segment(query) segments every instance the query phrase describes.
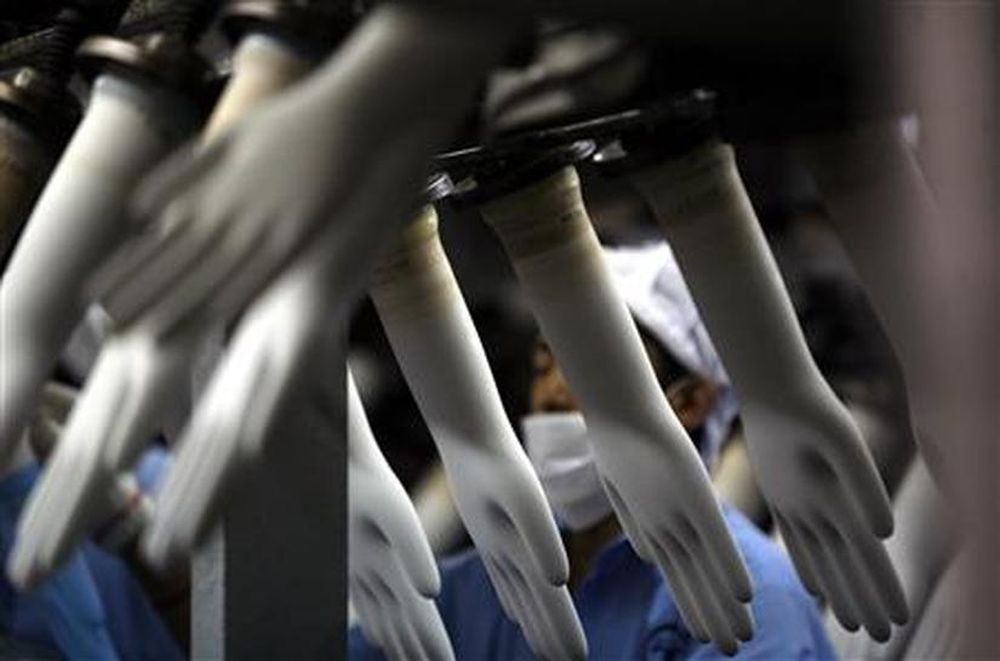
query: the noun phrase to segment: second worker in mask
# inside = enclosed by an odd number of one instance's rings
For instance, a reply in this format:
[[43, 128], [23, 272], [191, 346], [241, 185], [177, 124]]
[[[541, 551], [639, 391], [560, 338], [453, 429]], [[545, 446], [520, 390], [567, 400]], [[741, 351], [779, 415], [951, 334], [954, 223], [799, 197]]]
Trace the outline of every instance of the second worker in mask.
[[[531, 390], [531, 413], [521, 421], [524, 443], [562, 530], [571, 568], [570, 589], [594, 659], [704, 659], [725, 657], [715, 645], [700, 641], [685, 626], [670, 589], [657, 568], [639, 558], [623, 534], [601, 484], [587, 437], [585, 421], [555, 359], [541, 338], [532, 355], [534, 374]], [[616, 284], [636, 322], [662, 389], [710, 471], [738, 413], [737, 401], [668, 246], [658, 243], [632, 248], [606, 249], [606, 256]], [[738, 659], [833, 659], [837, 657], [827, 638], [817, 608], [801, 584], [784, 552], [737, 510], [724, 504], [724, 516], [753, 579], [756, 594], [751, 605], [756, 630], [753, 639], [739, 648]], [[505, 616], [475, 549], [442, 560], [442, 587], [437, 603], [457, 658], [479, 661], [534, 658], [517, 626]], [[379, 652], [355, 629], [350, 636], [350, 659], [379, 658]]]

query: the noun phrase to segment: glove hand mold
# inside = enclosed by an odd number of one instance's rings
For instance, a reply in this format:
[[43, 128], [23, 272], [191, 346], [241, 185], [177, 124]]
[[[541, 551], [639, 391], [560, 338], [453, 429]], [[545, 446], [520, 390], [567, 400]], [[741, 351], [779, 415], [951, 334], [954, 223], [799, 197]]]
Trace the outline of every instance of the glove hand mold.
[[[128, 469], [152, 433], [159, 428], [178, 391], [188, 387], [187, 379], [207, 329], [195, 322], [164, 336], [143, 322], [111, 335], [106, 342], [65, 431], [64, 437], [21, 518], [18, 542], [10, 564], [13, 577], [20, 582], [46, 575], [88, 534], [97, 511], [103, 507], [103, 497], [117, 471]], [[201, 137], [208, 143], [252, 106], [292, 82], [305, 71], [309, 65], [282, 42], [253, 33], [242, 41], [234, 57], [234, 73]]]
[[481, 557], [506, 614], [520, 625], [531, 648], [543, 658], [585, 658], [586, 642], [566, 585], [569, 572], [567, 557], [540, 484], [507, 419], [483, 349], [440, 242], [433, 210], [427, 207], [403, 233], [402, 240], [382, 260], [375, 273], [371, 295], [395, 355], [438, 448], [459, 513]]
[[904, 623], [908, 616], [904, 594], [880, 539], [892, 532], [892, 514], [886, 492], [855, 422], [823, 378], [812, 359], [780, 275], [737, 172], [732, 147], [711, 141], [684, 156], [635, 174], [634, 182], [652, 208], [674, 250], [694, 299], [738, 393], [751, 462], [798, 571], [808, 589], [826, 598], [842, 624], [850, 630], [863, 625], [876, 640], [888, 639], [891, 622]]
[[440, 579], [432, 552], [410, 499], [378, 448], [352, 377], [348, 375], [348, 491], [349, 592], [366, 635], [396, 661], [420, 660], [445, 661], [455, 659], [443, 624], [433, 599], [440, 590]]
[[135, 257], [116, 260], [101, 276], [102, 299], [111, 315], [124, 325], [143, 315], [164, 330], [190, 316], [218, 320], [241, 311], [336, 217], [341, 227], [341, 258], [350, 263], [359, 247], [385, 237], [380, 231], [391, 214], [383, 214], [379, 224], [348, 225], [343, 210], [372, 202], [373, 172], [398, 172], [393, 185], [378, 189], [382, 197], [416, 198], [430, 156], [458, 121], [483, 71], [501, 54], [504, 31], [472, 21], [394, 4], [374, 9], [333, 57], [298, 86], [258, 109], [206, 149], [179, 156], [158, 170], [137, 197], [136, 214], [157, 220], [130, 248]]
[[577, 172], [568, 167], [538, 183], [484, 205], [481, 212], [503, 243], [543, 332], [581, 407], [593, 444], [599, 472], [619, 520], [638, 554], [664, 571], [688, 628], [701, 640], [715, 642], [724, 652], [735, 653], [739, 641], [752, 637], [752, 617], [746, 604], [752, 596], [751, 582], [693, 444], [660, 389], [632, 318], [615, 290], [599, 244], [584, 209]]
[[37, 397], [66, 340], [82, 316], [88, 302], [83, 283], [124, 236], [124, 209], [131, 189], [142, 175], [194, 126], [195, 110], [186, 100], [169, 91], [108, 75], [97, 78], [86, 114], [40, 196], [0, 284], [0, 426], [0, 459], [15, 445], [24, 423], [33, 409]]

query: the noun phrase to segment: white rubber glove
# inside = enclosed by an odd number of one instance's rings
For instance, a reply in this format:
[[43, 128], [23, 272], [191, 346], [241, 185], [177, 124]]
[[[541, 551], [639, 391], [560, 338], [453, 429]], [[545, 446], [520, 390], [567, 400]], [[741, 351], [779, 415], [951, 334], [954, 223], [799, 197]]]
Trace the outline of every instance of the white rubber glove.
[[196, 114], [192, 104], [175, 93], [147, 83], [139, 84], [110, 74], [97, 78], [87, 112], [41, 195], [0, 284], [0, 424], [0, 462], [12, 450], [65, 341], [83, 315], [88, 302], [83, 285], [99, 262], [114, 248], [124, 232], [124, 206], [139, 177], [194, 127]]
[[621, 523], [638, 555], [662, 569], [689, 629], [698, 639], [715, 642], [725, 653], [735, 653], [739, 641], [751, 638], [753, 626], [747, 602], [752, 598], [751, 580], [725, 523], [701, 459], [658, 384], [633, 320], [614, 287], [597, 239], [583, 205], [578, 175], [567, 167], [539, 183], [485, 205], [481, 213], [501, 239], [548, 342], [583, 410], [602, 480]]
[[890, 622], [904, 623], [908, 616], [904, 594], [880, 539], [892, 533], [893, 522], [888, 498], [866, 446], [853, 419], [825, 381], [811, 357], [775, 263], [736, 170], [732, 147], [712, 142], [684, 156], [634, 175], [634, 181], [654, 212], [672, 246], [700, 312], [740, 397], [742, 418], [753, 467], [804, 584], [814, 593], [825, 596], [841, 622], [848, 630], [863, 625], [874, 639], [883, 640], [890, 635]]
[[178, 345], [157, 346], [148, 335], [132, 333], [107, 342], [76, 405], [73, 409], [40, 482], [29, 497], [20, 520], [17, 541], [8, 563], [8, 572], [13, 582], [23, 585], [39, 580], [58, 568], [77, 546], [107, 514], [107, 494], [114, 484], [120, 471], [129, 470], [157, 429], [163, 411], [186, 385], [189, 365], [183, 342], [179, 354], [170, 351]]
[[346, 223], [344, 209], [358, 203], [357, 192], [386, 171], [409, 172], [386, 191], [402, 200], [417, 198], [430, 157], [455, 127], [482, 74], [501, 53], [506, 31], [477, 19], [386, 3], [375, 8], [331, 60], [300, 85], [252, 114], [223, 139], [193, 159], [179, 159], [159, 171], [139, 197], [138, 213], [159, 219], [133, 249], [132, 259], [121, 259], [100, 278], [109, 289], [103, 299], [111, 316], [124, 325], [144, 314], [158, 328], [169, 328], [188, 316], [219, 320], [239, 311], [335, 217], [342, 236], [338, 250], [344, 260], [344, 275], [353, 275], [359, 290], [370, 267], [357, 261], [374, 252], [367, 246], [378, 245], [395, 227], [384, 214], [378, 222], [356, 226]]
[[404, 231], [401, 241], [380, 261], [370, 292], [395, 355], [438, 448], [459, 513], [481, 557], [506, 614], [520, 624], [532, 649], [543, 658], [585, 658], [586, 642], [566, 585], [569, 575], [568, 561], [545, 495], [506, 415], [483, 349], [439, 239], [436, 214], [429, 206]]
[[949, 525], [947, 509], [923, 461], [919, 459], [913, 462], [894, 499], [893, 508], [896, 520], [896, 530], [892, 538], [887, 541], [886, 548], [900, 576], [908, 602], [912, 611], [912, 619], [885, 643], [878, 643], [859, 632], [846, 632], [830, 618], [826, 626], [831, 642], [844, 659], [864, 659], [872, 661], [902, 659], [909, 643], [922, 622], [922, 614], [932, 596], [936, 585], [955, 554], [956, 529]]
[[931, 472], [941, 485], [947, 484], [946, 463], [957, 455], [949, 447], [938, 445], [950, 437], [952, 425], [939, 405], [946, 393], [935, 358], [948, 361], [951, 353], [941, 348], [954, 345], [933, 332], [935, 324], [927, 324], [923, 306], [916, 303], [926, 297], [929, 283], [921, 279], [936, 277], [934, 269], [924, 268], [925, 260], [934, 258], [921, 243], [933, 234], [926, 229], [945, 222], [914, 153], [907, 143], [897, 122], [876, 122], [846, 131], [803, 138], [794, 145], [813, 176], [830, 213], [830, 218], [882, 321], [905, 373], [907, 393], [922, 433], [915, 436]]
[[318, 242], [263, 294], [243, 316], [179, 440], [178, 457], [159, 494], [155, 519], [145, 541], [145, 554], [154, 565], [166, 565], [177, 556], [188, 553], [204, 537], [214, 523], [231, 480], [252, 463], [259, 462], [277, 416], [291, 398], [308, 391], [299, 389], [300, 382], [320, 375], [309, 372], [310, 366], [327, 374], [338, 366], [329, 361], [323, 363], [326, 348], [337, 339], [336, 307], [331, 304], [326, 268], [331, 239], [337, 240], [334, 226], [327, 231], [325, 241]]
[[[66, 435], [22, 513], [17, 543], [10, 560], [12, 578], [17, 582], [49, 574], [90, 531], [87, 523], [99, 520], [109, 483], [119, 471], [129, 469], [150, 437], [162, 424], [171, 406], [188, 387], [187, 379], [206, 332], [202, 323], [192, 323], [161, 338], [146, 324], [141, 323], [113, 335], [105, 343], [67, 427]], [[233, 74], [201, 136], [208, 143], [257, 103], [295, 81], [307, 71], [310, 63], [284, 42], [253, 33], [242, 40], [234, 56]]]
[[[102, 485], [102, 489], [93, 494], [85, 520], [81, 519], [81, 525], [91, 528], [113, 521], [117, 524], [110, 530], [111, 536], [118, 539], [130, 532], [134, 534], [149, 520], [150, 504], [140, 491], [133, 476], [127, 473], [114, 473]], [[59, 455], [58, 449], [63, 437], [68, 418], [74, 415], [79, 394], [76, 388], [50, 381], [44, 385], [39, 404], [26, 427], [27, 443], [40, 458], [50, 457], [43, 474], [47, 474], [52, 468], [51, 458]], [[9, 573], [14, 583], [22, 588], [33, 587], [48, 574], [43, 571], [36, 571], [35, 567], [20, 562], [19, 550], [22, 544], [21, 538], [22, 524], [19, 529], [14, 548], [7, 560]], [[40, 488], [36, 487], [29, 496], [29, 507], [41, 497]], [[68, 548], [56, 562], [61, 563], [74, 549]], [[71, 482], [67, 487], [74, 487]]]
[[381, 453], [368, 422], [363, 405], [352, 377], [348, 372], [348, 491], [349, 592], [366, 635], [396, 661], [455, 659], [442, 621], [433, 600], [440, 590], [440, 579], [433, 555], [412, 503], [405, 490]]
[[[322, 197], [334, 222], [328, 223], [244, 314], [225, 355], [217, 368], [182, 437], [182, 450], [161, 495], [157, 516], [145, 547], [152, 562], [164, 563], [174, 554], [186, 552], [202, 537], [214, 521], [228, 481], [244, 464], [258, 461], [270, 427], [293, 387], [306, 377], [306, 367], [317, 361], [309, 353], [325, 346], [333, 329], [338, 329], [360, 292], [380, 247], [406, 213], [424, 179], [424, 170], [444, 124], [450, 124], [480, 74], [501, 46], [492, 29], [434, 14], [416, 14], [407, 9], [384, 5], [370, 15], [359, 33], [345, 45], [325, 72], [236, 129], [237, 138], [251, 125], [262, 130], [263, 117], [280, 118], [296, 136], [303, 123], [323, 118], [324, 138], [297, 147], [319, 151], [305, 159], [343, 164], [340, 157], [356, 148], [355, 109], [345, 98], [361, 105], [384, 101], [370, 79], [381, 80], [419, 62], [440, 75], [444, 55], [468, 54], [459, 68], [449, 68], [445, 110], [435, 120], [415, 121], [378, 136], [394, 158], [366, 162], [358, 177], [348, 177], [353, 187], [347, 196]], [[309, 176], [317, 194], [328, 189], [322, 177], [337, 172], [325, 167]], [[244, 166], [274, 162], [269, 147], [262, 147]], [[416, 52], [398, 47], [422, 36], [436, 46]], [[357, 120], [376, 133], [384, 112]], [[295, 196], [302, 192], [301, 181], [282, 180], [291, 187], [284, 194]], [[155, 311], [143, 317], [142, 323], [165, 328]], [[417, 96], [424, 91], [401, 84], [395, 87]], [[435, 90], [443, 84], [435, 74], [428, 89]], [[199, 240], [202, 231], [192, 224], [193, 233], [185, 236]], [[247, 227], [265, 230], [268, 226], [251, 223]], [[336, 91], [329, 100], [313, 98]], [[328, 149], [327, 138], [339, 147]], [[240, 305], [226, 306], [226, 310], [235, 311]], [[345, 69], [340, 60], [353, 64]], [[231, 227], [239, 235], [241, 225]]]

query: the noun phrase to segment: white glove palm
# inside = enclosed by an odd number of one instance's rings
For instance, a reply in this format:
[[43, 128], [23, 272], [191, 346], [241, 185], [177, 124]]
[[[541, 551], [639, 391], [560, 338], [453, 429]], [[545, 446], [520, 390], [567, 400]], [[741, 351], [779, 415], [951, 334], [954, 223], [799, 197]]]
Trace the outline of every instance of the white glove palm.
[[[188, 386], [186, 382], [205, 331], [201, 324], [190, 324], [163, 337], [147, 324], [139, 323], [122, 333], [116, 333], [106, 342], [67, 427], [66, 435], [22, 515], [18, 544], [10, 560], [15, 580], [25, 580], [27, 576], [44, 576], [89, 532], [86, 522], [93, 520], [92, 513], [103, 506], [102, 499], [115, 472], [129, 467], [152, 432], [162, 425], [168, 408]], [[305, 72], [309, 64], [282, 42], [252, 34], [242, 41], [234, 56], [234, 72], [203, 132], [203, 139], [211, 140], [260, 100], [288, 85]]]
[[760, 485], [804, 584], [811, 592], [825, 596], [841, 623], [851, 631], [863, 624], [875, 640], [886, 640], [890, 633], [890, 622], [903, 623], [908, 616], [905, 598], [889, 558], [858, 501], [863, 497], [854, 487], [861, 477], [878, 480], [855, 423], [840, 406], [792, 415], [783, 406], [769, 407], [748, 403], [743, 404], [742, 417], [752, 463]]
[[379, 449], [367, 420], [361, 399], [349, 373], [348, 378], [348, 494], [349, 588], [352, 602], [360, 615], [361, 625], [367, 635], [396, 661], [413, 660], [451, 660], [454, 656], [444, 626], [433, 600], [440, 589], [440, 579], [431, 550], [412, 503]]
[[65, 429], [39, 484], [35, 488], [21, 516], [17, 544], [10, 560], [11, 576], [18, 584], [43, 577], [58, 567], [107, 511], [106, 495], [115, 482], [118, 471], [129, 469], [157, 428], [164, 410], [185, 386], [194, 345], [189, 337], [168, 345], [157, 345], [147, 333], [133, 333], [109, 339], [104, 347], [85, 387], [69, 417]]
[[[81, 423], [79, 396], [75, 388], [51, 383], [46, 384], [41, 404], [28, 428], [32, 447], [51, 451], [41, 482], [32, 490], [20, 519], [14, 548], [7, 560], [7, 570], [13, 582], [23, 588], [32, 587], [59, 567], [70, 555], [79, 541], [96, 526], [106, 522], [117, 513], [133, 509], [141, 495], [133, 477], [126, 473], [106, 470], [100, 456], [101, 444], [89, 442], [101, 437], [101, 430]], [[54, 527], [63, 535], [54, 538], [49, 531]], [[77, 496], [85, 490], [85, 497]]]
[[213, 523], [230, 480], [249, 464], [259, 461], [275, 420], [305, 376], [311, 363], [318, 370], [336, 365], [321, 364], [325, 349], [336, 339], [336, 326], [328, 322], [330, 308], [322, 277], [322, 256], [321, 246], [284, 273], [244, 315], [180, 439], [178, 457], [162, 489], [157, 505], [157, 515], [146, 541], [146, 553], [153, 563], [167, 563], [175, 554], [186, 553], [201, 539]]
[[681, 158], [634, 175], [636, 184], [652, 207], [672, 247], [702, 316], [739, 395], [750, 456], [760, 487], [774, 514], [802, 580], [812, 591], [824, 594], [843, 625], [852, 629], [862, 623], [873, 637], [882, 641], [890, 634], [890, 622], [904, 623], [908, 612], [901, 587], [879, 538], [890, 535], [893, 523], [887, 495], [856, 424], [821, 375], [811, 357], [779, 273], [739, 177], [731, 147], [712, 142]]
[[182, 156], [160, 170], [139, 197], [139, 214], [160, 217], [151, 230], [103, 272], [98, 288], [107, 290], [104, 299], [110, 314], [123, 325], [144, 314], [159, 328], [168, 328], [190, 315], [221, 320], [245, 307], [334, 217], [340, 225], [339, 249], [344, 275], [353, 275], [359, 289], [369, 266], [358, 261], [370, 255], [391, 230], [393, 214], [382, 212], [379, 223], [369, 223], [363, 214], [353, 214], [354, 224], [345, 219], [345, 210], [373, 203], [360, 192], [373, 187], [372, 180], [394, 174], [392, 184], [378, 190], [380, 196], [407, 201], [417, 195], [427, 161], [458, 119], [481, 74], [499, 52], [502, 38], [495, 27], [389, 3], [374, 10], [332, 59], [301, 84], [246, 118], [228, 135], [192, 159]]
[[586, 656], [586, 643], [566, 585], [569, 575], [567, 558], [542, 488], [506, 417], [482, 347], [437, 235], [435, 213], [428, 208], [405, 232], [401, 244], [384, 258], [377, 272], [371, 294], [398, 361], [438, 447], [459, 513], [484, 563], [505, 612], [521, 626], [533, 651], [546, 658], [580, 658]]
[[483, 206], [482, 213], [504, 244], [545, 336], [583, 409], [599, 470], [618, 517], [638, 554], [664, 571], [690, 631], [703, 640], [711, 639], [726, 652], [735, 652], [739, 642], [752, 636], [752, 620], [747, 606], [752, 590], [750, 578], [722, 517], [721, 511], [695, 448], [659, 387], [633, 321], [613, 286], [599, 244], [584, 210], [577, 174], [569, 167], [543, 181]]

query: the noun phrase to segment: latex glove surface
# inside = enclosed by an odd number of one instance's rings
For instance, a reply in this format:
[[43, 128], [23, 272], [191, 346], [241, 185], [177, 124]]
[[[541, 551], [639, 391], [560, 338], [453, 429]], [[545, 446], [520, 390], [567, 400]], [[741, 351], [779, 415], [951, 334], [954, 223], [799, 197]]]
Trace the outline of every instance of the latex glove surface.
[[570, 568], [541, 485], [507, 418], [483, 349], [439, 239], [435, 212], [427, 207], [406, 230], [395, 248], [382, 258], [370, 292], [395, 355], [438, 448], [458, 511], [486, 567], [504, 611], [521, 626], [530, 647], [543, 658], [583, 658], [586, 654], [586, 642], [566, 585]]
[[[126, 536], [135, 534], [149, 519], [151, 505], [139, 489], [134, 476], [126, 472], [111, 472], [90, 495], [85, 512], [80, 510], [73, 496], [76, 479], [63, 479], [54, 487], [44, 481], [54, 472], [75, 477], [77, 472], [88, 474], [89, 465], [74, 462], [67, 468], [57, 460], [66, 439], [69, 420], [78, 417], [79, 392], [74, 387], [49, 381], [44, 388], [41, 402], [27, 429], [28, 445], [41, 457], [48, 457], [45, 469], [27, 498], [21, 513], [14, 545], [7, 559], [7, 569], [12, 582], [23, 588], [33, 587], [62, 566], [71, 556], [77, 543], [92, 529], [103, 524], [114, 524], [107, 527], [108, 536], [99, 542], [112, 545]], [[38, 538], [38, 504], [60, 498], [71, 514], [47, 511], [50, 517], [69, 517], [69, 527], [75, 532], [74, 542], [53, 550], [44, 546]], [[45, 563], [29, 561], [44, 552], [51, 554]]]
[[124, 325], [145, 314], [160, 328], [168, 328], [191, 314], [207, 320], [225, 318], [242, 309], [334, 217], [340, 225], [340, 247], [345, 273], [354, 274], [360, 288], [368, 266], [358, 260], [373, 251], [361, 248], [380, 241], [385, 222], [352, 224], [343, 219], [345, 208], [361, 204], [357, 192], [388, 172], [411, 172], [380, 191], [404, 200], [415, 199], [433, 151], [448, 137], [486, 68], [500, 55], [506, 31], [471, 18], [460, 18], [435, 11], [386, 3], [373, 10], [332, 59], [302, 83], [243, 120], [229, 135], [191, 159], [183, 156], [160, 169], [136, 200], [139, 215], [157, 218], [148, 232], [109, 266], [97, 284], [111, 316]]
[[407, 493], [387, 463], [374, 438], [353, 379], [348, 374], [348, 494], [349, 592], [366, 635], [396, 661], [417, 660], [447, 660], [455, 658], [444, 626], [433, 599], [440, 591], [440, 579], [431, 549]]
[[[189, 324], [165, 336], [156, 334], [149, 324], [138, 323], [124, 332], [114, 333], [104, 345], [68, 425], [64, 438], [22, 516], [19, 541], [11, 560], [12, 574], [17, 582], [47, 573], [90, 532], [87, 522], [94, 521], [117, 471], [129, 468], [152, 433], [161, 427], [171, 406], [188, 387], [187, 380], [206, 330], [201, 324]], [[203, 132], [202, 139], [209, 142], [260, 101], [296, 80], [307, 71], [310, 64], [281, 41], [252, 33], [241, 42], [234, 55], [233, 74]]]
[[848, 634], [829, 617], [827, 628], [831, 641], [844, 658], [862, 658], [874, 661], [901, 658], [922, 625], [926, 607], [942, 578], [942, 574], [955, 555], [957, 535], [949, 524], [946, 503], [938, 491], [924, 462], [918, 457], [912, 464], [894, 499], [893, 507], [896, 519], [896, 530], [892, 538], [887, 541], [886, 547], [902, 581], [908, 602], [914, 614], [903, 629], [885, 643], [877, 643], [859, 632]]
[[193, 103], [171, 90], [109, 74], [97, 78], [86, 113], [34, 208], [0, 284], [0, 470], [6, 453], [16, 444], [25, 423], [34, 410], [40, 392], [63, 347], [85, 311], [89, 301], [84, 284], [108, 253], [119, 243], [125, 233], [124, 210], [131, 191], [141, 176], [194, 127], [197, 116]]
[[[190, 550], [213, 522], [229, 479], [248, 463], [258, 461], [270, 427], [290, 393], [307, 376], [305, 367], [317, 361], [311, 354], [325, 345], [359, 294], [378, 252], [419, 192], [433, 147], [471, 92], [474, 80], [495, 55], [502, 41], [491, 28], [390, 6], [381, 6], [343, 48], [324, 72], [284, 99], [250, 119], [255, 122], [283, 116], [299, 131], [299, 112], [314, 112], [335, 126], [326, 127], [335, 138], [332, 145], [312, 135], [307, 150], [317, 150], [326, 167], [309, 175], [320, 190], [333, 222], [328, 222], [243, 315], [227, 351], [183, 435], [181, 454], [161, 495], [157, 518], [145, 546], [152, 562], [164, 562], [175, 553]], [[433, 119], [403, 122], [382, 134], [379, 122], [386, 118], [377, 111], [359, 119], [349, 102], [387, 104], [375, 81], [399, 75], [399, 67], [412, 66], [416, 54], [434, 61], [420, 71], [433, 73], [429, 88], [447, 87], [438, 100], [444, 105]], [[350, 163], [351, 176], [337, 178], [337, 169], [348, 164], [338, 159], [358, 147], [360, 132], [355, 120], [378, 136], [394, 158]], [[461, 66], [442, 73], [438, 59], [459, 51], [467, 55]], [[248, 168], [274, 159], [249, 133], [247, 139], [262, 147], [244, 161]], [[171, 328], [154, 309], [142, 319], [154, 328]], [[389, 87], [419, 97], [429, 90], [400, 83]], [[215, 308], [215, 316], [227, 317], [241, 307], [242, 301]], [[303, 194], [302, 181], [285, 181], [293, 198]], [[263, 221], [260, 230], [302, 227], [294, 223], [273, 225]], [[316, 101], [331, 83], [338, 93], [321, 102]], [[427, 46], [425, 39], [435, 47], [410, 50], [410, 39]], [[239, 142], [249, 124], [237, 128], [234, 139]], [[291, 111], [302, 98], [312, 99], [297, 111]], [[144, 248], [129, 259], [142, 261]], [[221, 263], [218, 255], [213, 253], [211, 264]], [[255, 273], [257, 265], [240, 263], [246, 267]], [[254, 209], [257, 202], [238, 200]], [[342, 191], [344, 195], [330, 197], [329, 191]], [[338, 181], [316, 181], [327, 175]], [[239, 290], [250, 296], [254, 287]], [[337, 164], [331, 171], [327, 158]], [[167, 314], [173, 320], [186, 316]], [[160, 247], [169, 251], [169, 240]], [[223, 293], [229, 303], [237, 300]]]
[[335, 338], [335, 326], [330, 320], [332, 307], [320, 275], [324, 244], [284, 273], [243, 316], [179, 440], [178, 457], [160, 493], [156, 517], [144, 544], [150, 562], [162, 565], [191, 550], [211, 528], [229, 485], [249, 464], [261, 461], [264, 444], [280, 411], [309, 376], [309, 365], [329, 369], [329, 365], [321, 365], [325, 347]]
[[890, 622], [904, 623], [908, 616], [903, 591], [880, 539], [892, 533], [893, 523], [888, 497], [856, 424], [822, 376], [811, 357], [775, 263], [736, 170], [731, 146], [710, 142], [680, 158], [635, 174], [635, 183], [652, 208], [672, 246], [689, 288], [737, 391], [752, 465], [804, 584], [814, 593], [824, 595], [844, 627], [854, 630], [862, 624], [877, 641], [890, 635]]
[[537, 184], [495, 200], [482, 208], [483, 216], [500, 237], [547, 340], [584, 413], [598, 468], [616, 513], [637, 554], [663, 570], [689, 629], [700, 639], [714, 641], [724, 652], [733, 652], [752, 635], [752, 619], [747, 605], [752, 591], [750, 578], [722, 517], [721, 510], [693, 444], [662, 393], [628, 309], [615, 290], [600, 247], [584, 208], [578, 176], [568, 167]]
[[148, 333], [132, 332], [111, 338], [105, 345], [84, 388], [70, 414], [45, 471], [22, 512], [17, 543], [9, 563], [11, 577], [16, 583], [25, 584], [46, 575], [58, 567], [108, 512], [107, 494], [114, 489], [121, 471], [129, 470], [159, 426], [163, 411], [185, 386], [193, 353], [198, 346], [190, 334], [169, 344], [157, 344]]

